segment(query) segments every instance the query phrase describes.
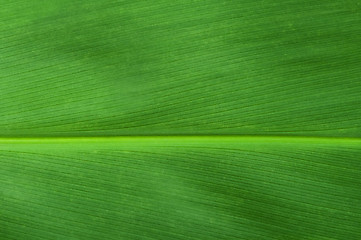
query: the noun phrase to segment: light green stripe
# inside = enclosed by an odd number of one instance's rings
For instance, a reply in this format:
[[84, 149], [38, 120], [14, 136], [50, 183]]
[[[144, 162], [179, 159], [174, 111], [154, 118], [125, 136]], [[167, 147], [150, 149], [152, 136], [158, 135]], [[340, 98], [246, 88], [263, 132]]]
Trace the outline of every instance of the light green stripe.
[[154, 142], [162, 142], [166, 143], [177, 142], [245, 142], [274, 143], [303, 143], [326, 144], [361, 144], [361, 138], [350, 138], [328, 137], [316, 137], [294, 136], [237, 136], [215, 135], [211, 135], [209, 136], [125, 136], [103, 137], [50, 137], [28, 138], [24, 137], [14, 138], [5, 138], [7, 137], [0, 138], [0, 143], [3, 144], [26, 143], [74, 143], [91, 142], [95, 143], [132, 142], [137, 142], [141, 143]]

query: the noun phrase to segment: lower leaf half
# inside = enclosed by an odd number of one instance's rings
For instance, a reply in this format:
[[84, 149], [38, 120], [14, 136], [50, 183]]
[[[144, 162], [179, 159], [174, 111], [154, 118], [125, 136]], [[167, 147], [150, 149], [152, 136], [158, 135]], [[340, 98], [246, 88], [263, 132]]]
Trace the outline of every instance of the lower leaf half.
[[77, 140], [21, 141], [9, 144], [4, 141], [0, 143], [0, 227], [0, 238], [5, 239], [290, 239], [361, 239], [361, 146], [357, 141], [345, 140], [297, 140], [284, 142], [280, 139], [259, 138], [206, 138], [150, 138], [116, 138], [91, 140], [81, 139]]

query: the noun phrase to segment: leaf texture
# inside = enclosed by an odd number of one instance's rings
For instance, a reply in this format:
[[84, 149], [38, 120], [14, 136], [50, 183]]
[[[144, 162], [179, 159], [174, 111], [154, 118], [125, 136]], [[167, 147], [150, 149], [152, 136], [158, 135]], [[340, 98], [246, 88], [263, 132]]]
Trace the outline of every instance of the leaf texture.
[[330, 235], [334, 239], [358, 239], [361, 215], [360, 168], [361, 141], [291, 141], [286, 144], [276, 139], [251, 139], [223, 137], [220, 142], [219, 137], [189, 138], [175, 137], [171, 138], [142, 138], [135, 140], [120, 138], [58, 142], [53, 140], [30, 143], [26, 141], [15, 146], [1, 145], [2, 168], [0, 176], [3, 183], [3, 196], [6, 201], [0, 212], [4, 233], [19, 239], [37, 238], [45, 236], [50, 239], [130, 239], [134, 238], [149, 239], [325, 239]]
[[338, 1], [221, 1], [217, 0], [147, 1], [108, 0], [102, 1], [35, 1], [2, 2], [0, 35], [0, 239], [281, 239], [310, 240], [342, 239], [357, 240], [361, 238], [361, 31], [361, 4], [356, 0]]
[[0, 75], [1, 81], [0, 129], [3, 136], [35, 136], [129, 135], [196, 135], [203, 134], [290, 135], [360, 137], [361, 128], [360, 69], [361, 56], [360, 47], [360, 7], [357, 1], [324, 3], [309, 1], [293, 3], [286, 1], [265, 1], [261, 4], [250, 1], [220, 2], [216, 1], [185, 1], [179, 2], [160, 1], [145, 3], [126, 1], [77, 2], [33, 1], [21, 4], [8, 3], [2, 14], [5, 22], [1, 27], [0, 54], [2, 59]]

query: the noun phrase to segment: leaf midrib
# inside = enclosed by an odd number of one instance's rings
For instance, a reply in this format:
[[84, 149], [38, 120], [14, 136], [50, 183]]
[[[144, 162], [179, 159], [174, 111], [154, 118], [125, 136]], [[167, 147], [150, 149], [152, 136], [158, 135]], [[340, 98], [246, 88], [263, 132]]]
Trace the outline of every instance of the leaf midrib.
[[177, 142], [183, 141], [184, 142], [242, 142], [246, 143], [250, 142], [267, 143], [302, 143], [325, 144], [361, 144], [361, 138], [355, 137], [332, 137], [310, 136], [263, 136], [259, 135], [255, 136], [249, 135], [191, 135], [193, 136], [185, 135], [155, 135], [149, 136], [131, 135], [129, 136], [94, 136], [60, 137], [0, 137], [0, 144], [31, 143], [91, 143], [133, 142]]

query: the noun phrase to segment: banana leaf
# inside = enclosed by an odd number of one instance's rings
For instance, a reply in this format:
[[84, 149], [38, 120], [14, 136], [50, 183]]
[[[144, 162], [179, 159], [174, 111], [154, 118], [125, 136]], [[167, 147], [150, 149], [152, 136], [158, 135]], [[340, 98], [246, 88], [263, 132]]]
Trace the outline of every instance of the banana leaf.
[[350, 239], [361, 239], [361, 5], [357, 0], [337, 1], [249, 1], [192, 0], [172, 1], [161, 0], [149, 1], [107, 0], [101, 1], [36, 0], [17, 2], [2, 1], [0, 12], [0, 160], [0, 239], [288, 239]]

